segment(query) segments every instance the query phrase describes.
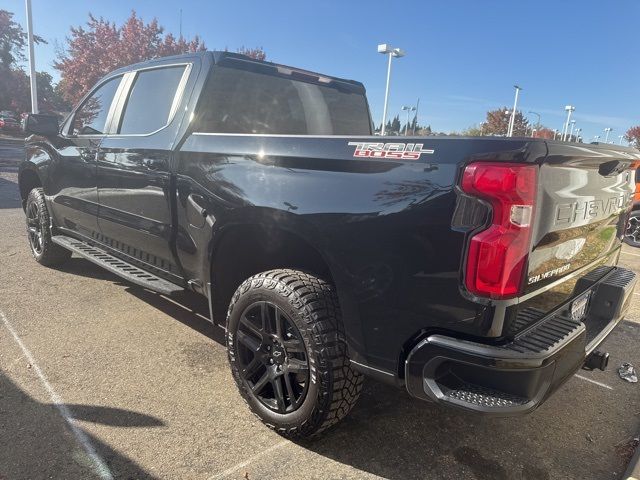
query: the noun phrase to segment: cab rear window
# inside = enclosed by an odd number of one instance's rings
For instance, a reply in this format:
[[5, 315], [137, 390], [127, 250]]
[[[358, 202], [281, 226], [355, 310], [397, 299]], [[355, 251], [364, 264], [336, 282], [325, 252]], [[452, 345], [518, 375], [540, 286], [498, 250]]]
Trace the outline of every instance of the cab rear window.
[[286, 75], [274, 75], [220, 66], [215, 66], [202, 93], [196, 115], [195, 131], [209, 133], [313, 135], [370, 135], [370, 119], [365, 94], [355, 89], [343, 88], [335, 82], [322, 83], [299, 80]]

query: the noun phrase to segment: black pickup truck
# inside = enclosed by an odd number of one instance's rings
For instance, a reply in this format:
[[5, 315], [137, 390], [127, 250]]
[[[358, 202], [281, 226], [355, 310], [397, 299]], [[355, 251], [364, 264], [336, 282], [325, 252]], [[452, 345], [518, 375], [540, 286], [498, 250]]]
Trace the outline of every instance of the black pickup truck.
[[168, 296], [187, 289], [207, 297], [212, 323], [225, 328], [230, 366], [243, 398], [265, 424], [286, 436], [312, 436], [348, 415], [361, 391], [363, 374], [405, 389], [414, 397], [476, 412], [503, 415], [531, 412], [580, 368], [605, 368], [609, 355], [596, 349], [627, 312], [636, 279], [633, 272], [616, 266], [634, 188], [632, 170], [640, 159], [638, 150], [605, 144], [566, 143], [527, 138], [374, 137], [363, 84], [224, 52], [207, 52], [154, 60], [117, 70], [100, 81], [61, 125], [52, 116], [32, 115], [27, 118], [27, 154], [18, 174], [30, 245], [34, 258], [43, 265], [56, 266], [75, 253], [143, 287]]

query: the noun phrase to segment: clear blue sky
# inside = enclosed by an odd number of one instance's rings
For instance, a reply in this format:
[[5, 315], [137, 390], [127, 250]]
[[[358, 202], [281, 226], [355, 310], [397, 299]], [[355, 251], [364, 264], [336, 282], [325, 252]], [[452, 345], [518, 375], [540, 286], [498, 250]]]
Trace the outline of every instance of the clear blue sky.
[[[183, 8], [183, 32], [186, 36], [201, 35], [210, 49], [263, 46], [269, 60], [338, 76], [360, 80], [366, 85], [375, 123], [381, 120], [386, 68], [385, 56], [376, 53], [377, 43], [389, 43], [407, 50], [407, 57], [394, 60], [389, 111], [394, 116], [403, 104], [413, 104], [420, 97], [420, 124], [429, 124], [437, 131], [460, 130], [482, 121], [487, 110], [513, 104], [513, 83], [523, 86], [520, 106], [524, 113], [532, 109], [542, 114], [542, 123], [552, 128], [562, 128], [565, 104], [576, 105], [575, 118], [588, 139], [610, 126], [616, 139], [630, 126], [640, 124], [640, 2], [633, 0], [591, 1], [550, 0], [526, 1], [470, 0], [383, 2], [330, 1], [314, 2], [282, 0], [276, 2], [148, 1], [33, 0], [34, 31], [50, 42], [36, 47], [37, 69], [51, 71], [57, 43], [63, 44], [70, 26], [84, 24], [89, 12], [121, 23], [133, 8], [147, 21], [154, 17], [169, 31], [177, 34], [179, 29], [179, 8]], [[2, 7], [15, 12], [17, 21], [24, 24], [24, 1], [5, 0]]]

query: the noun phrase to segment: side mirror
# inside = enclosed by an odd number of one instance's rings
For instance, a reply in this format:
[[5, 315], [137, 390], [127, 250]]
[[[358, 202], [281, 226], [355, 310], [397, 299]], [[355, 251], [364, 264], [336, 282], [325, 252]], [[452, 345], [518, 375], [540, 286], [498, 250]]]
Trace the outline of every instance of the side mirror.
[[59, 131], [58, 117], [53, 115], [39, 114], [28, 114], [24, 123], [24, 132], [44, 136], [46, 137], [57, 136]]

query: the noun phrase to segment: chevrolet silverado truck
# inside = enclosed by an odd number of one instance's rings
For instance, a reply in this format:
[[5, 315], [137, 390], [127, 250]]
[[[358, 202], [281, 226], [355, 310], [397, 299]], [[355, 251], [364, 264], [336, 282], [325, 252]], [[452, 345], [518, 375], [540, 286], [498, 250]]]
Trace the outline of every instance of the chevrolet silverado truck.
[[606, 368], [608, 355], [597, 348], [622, 319], [630, 303], [636, 274], [617, 265], [635, 185], [632, 170], [640, 155], [635, 149], [603, 144], [568, 143], [529, 138], [468, 137], [375, 137], [363, 84], [225, 52], [206, 52], [153, 60], [114, 71], [96, 85], [60, 126], [54, 117], [30, 115], [27, 120], [27, 153], [19, 171], [19, 186], [26, 217], [29, 246], [37, 263], [57, 267], [75, 253], [146, 289], [169, 297], [187, 289], [207, 297], [211, 322], [224, 329], [230, 367], [242, 398], [264, 423], [286, 437], [310, 437], [346, 417], [360, 395], [364, 375], [404, 389], [416, 398], [482, 414], [515, 415], [533, 411], [579, 369]]

